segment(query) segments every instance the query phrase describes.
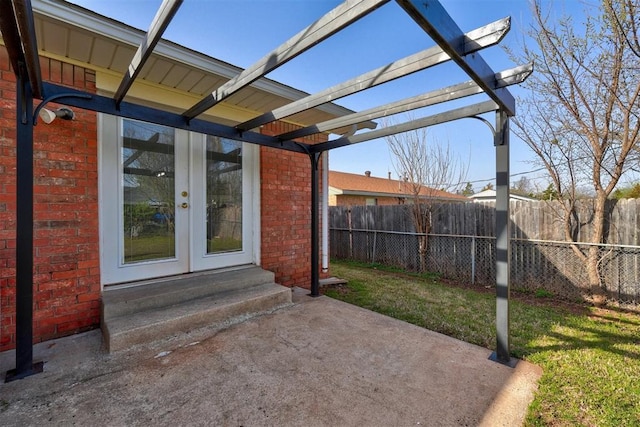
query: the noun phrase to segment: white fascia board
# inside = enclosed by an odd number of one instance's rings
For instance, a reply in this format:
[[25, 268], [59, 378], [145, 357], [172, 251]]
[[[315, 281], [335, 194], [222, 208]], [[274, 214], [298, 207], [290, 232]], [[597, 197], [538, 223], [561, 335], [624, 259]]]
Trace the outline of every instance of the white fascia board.
[[410, 195], [400, 193], [396, 193], [374, 192], [368, 191], [346, 190], [342, 190], [343, 195], [361, 196], [370, 197], [388, 197], [403, 198], [410, 197]]
[[340, 189], [335, 187], [329, 186], [328, 187], [328, 194], [331, 195], [342, 195], [343, 193], [344, 192]]
[[[372, 197], [387, 197], [400, 198], [411, 199], [415, 196], [411, 194], [397, 193], [374, 192], [351, 190], [342, 190], [340, 194], [347, 195], [357, 196]], [[421, 199], [428, 199], [444, 201], [450, 201], [454, 200], [465, 201], [454, 198], [442, 197], [434, 197], [420, 196]]]

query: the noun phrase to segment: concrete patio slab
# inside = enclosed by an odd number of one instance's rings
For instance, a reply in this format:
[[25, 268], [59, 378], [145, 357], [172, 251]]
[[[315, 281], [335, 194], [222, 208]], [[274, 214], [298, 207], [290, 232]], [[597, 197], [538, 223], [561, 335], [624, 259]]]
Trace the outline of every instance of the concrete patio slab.
[[[0, 385], [0, 426], [45, 425], [129, 426], [140, 425], [275, 426], [347, 426], [360, 425], [383, 426], [516, 426], [521, 424], [541, 373], [540, 368], [521, 361], [514, 369], [489, 361], [491, 351], [326, 297], [310, 298], [304, 290], [294, 290], [294, 304], [217, 330], [203, 329], [108, 355], [103, 346], [100, 333], [96, 331], [39, 344], [35, 349], [35, 360], [45, 360], [44, 373]], [[14, 367], [14, 352], [0, 353], [0, 367], [3, 372]]]

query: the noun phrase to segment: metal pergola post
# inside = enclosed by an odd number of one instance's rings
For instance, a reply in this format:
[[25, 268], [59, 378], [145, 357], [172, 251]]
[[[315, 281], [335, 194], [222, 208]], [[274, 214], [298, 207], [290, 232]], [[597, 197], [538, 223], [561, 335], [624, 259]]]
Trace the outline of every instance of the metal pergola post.
[[516, 360], [510, 358], [510, 315], [509, 311], [510, 291], [510, 235], [509, 194], [509, 118], [505, 110], [501, 109], [496, 112], [495, 146], [496, 158], [496, 204], [495, 208], [496, 238], [496, 350], [491, 356], [491, 360], [510, 366], [515, 366]]
[[310, 296], [315, 297], [319, 297], [319, 216], [318, 212], [319, 206], [319, 189], [318, 168], [321, 152], [311, 152], [309, 156], [311, 163], [311, 291]]
[[16, 362], [16, 368], [7, 372], [5, 382], [23, 378], [42, 371], [43, 362], [33, 363], [33, 122], [32, 118], [33, 104], [33, 95], [30, 82], [25, 76], [24, 64], [20, 63], [16, 72], [16, 137], [17, 141], [16, 166], [16, 191], [17, 195], [16, 218]]

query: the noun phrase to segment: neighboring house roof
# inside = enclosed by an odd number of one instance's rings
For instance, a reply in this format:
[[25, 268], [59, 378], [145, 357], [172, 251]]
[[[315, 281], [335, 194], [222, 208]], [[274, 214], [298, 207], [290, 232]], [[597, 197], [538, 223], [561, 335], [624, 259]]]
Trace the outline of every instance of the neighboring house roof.
[[[330, 191], [337, 195], [354, 195], [372, 197], [409, 197], [413, 196], [411, 184], [406, 182], [387, 178], [382, 178], [374, 177], [369, 174], [362, 175], [335, 171], [329, 171], [329, 183]], [[468, 201], [468, 199], [464, 196], [423, 186], [420, 191], [420, 195], [424, 197], [428, 197], [440, 200], [454, 201]]]
[[[475, 194], [469, 196], [469, 198], [474, 200], [474, 202], [491, 201], [496, 201], [496, 190], [488, 189]], [[531, 201], [535, 201], [536, 199], [511, 193], [510, 194], [510, 200]]]

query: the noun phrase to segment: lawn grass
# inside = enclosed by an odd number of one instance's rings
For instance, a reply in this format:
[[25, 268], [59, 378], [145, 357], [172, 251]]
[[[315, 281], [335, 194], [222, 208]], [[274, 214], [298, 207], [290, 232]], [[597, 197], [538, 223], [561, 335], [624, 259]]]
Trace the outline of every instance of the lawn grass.
[[[534, 402], [530, 405], [525, 426], [640, 426], [640, 315], [560, 303], [550, 298], [540, 298], [530, 295], [522, 298], [516, 296], [512, 298], [510, 318], [511, 322], [511, 351], [514, 356], [542, 366], [544, 372]], [[495, 293], [481, 289], [470, 289], [452, 284], [445, 284], [434, 274], [404, 274], [394, 271], [341, 262], [331, 262], [333, 275], [348, 280], [348, 285], [325, 289], [326, 295], [490, 349], [495, 349]]]
[[[124, 246], [125, 248], [125, 262], [136, 262], [140, 261], [171, 258], [175, 257], [175, 237], [171, 234], [157, 234], [159, 235], [144, 236], [132, 238], [125, 238]], [[234, 251], [242, 249], [242, 241], [237, 239], [227, 238], [225, 239], [215, 239], [207, 241], [208, 253], [217, 253]]]
[[130, 238], [126, 236], [124, 240], [125, 256], [125, 262], [134, 262], [148, 260], [170, 258], [175, 257], [175, 237], [171, 234], [159, 234], [157, 235], [145, 236]]
[[216, 239], [207, 240], [208, 253], [217, 253], [224, 252], [237, 251], [242, 250], [242, 239], [226, 238], [214, 238]]

